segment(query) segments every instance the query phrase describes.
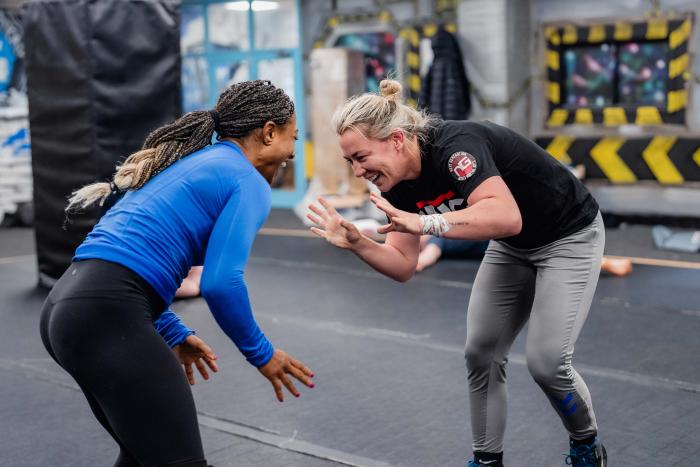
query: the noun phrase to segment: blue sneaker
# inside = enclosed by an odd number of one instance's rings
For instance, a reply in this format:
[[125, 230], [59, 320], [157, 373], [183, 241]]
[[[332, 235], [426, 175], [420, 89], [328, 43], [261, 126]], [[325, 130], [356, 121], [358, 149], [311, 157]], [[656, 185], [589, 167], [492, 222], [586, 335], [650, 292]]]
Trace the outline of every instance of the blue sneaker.
[[596, 439], [592, 444], [575, 446], [571, 441], [570, 444], [570, 453], [565, 459], [566, 464], [576, 467], [607, 467], [607, 454], [604, 446]]
[[476, 460], [471, 460], [467, 465], [467, 467], [503, 467], [503, 463], [496, 460], [486, 461], [477, 462]]

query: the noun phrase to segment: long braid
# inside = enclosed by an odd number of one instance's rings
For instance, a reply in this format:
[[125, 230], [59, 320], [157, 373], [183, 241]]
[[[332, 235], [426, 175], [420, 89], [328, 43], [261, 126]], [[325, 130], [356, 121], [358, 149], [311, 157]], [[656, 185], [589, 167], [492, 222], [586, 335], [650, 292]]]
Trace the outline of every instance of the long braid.
[[269, 120], [281, 126], [290, 120], [294, 112], [294, 104], [282, 89], [276, 87], [268, 81], [256, 80], [233, 84], [221, 94], [213, 111], [198, 111], [190, 112], [173, 122], [151, 132], [146, 139], [142, 149], [130, 155], [117, 169], [111, 182], [90, 184], [72, 193], [66, 211], [78, 208], [85, 208], [97, 202], [101, 205], [114, 190], [122, 191], [139, 189], [158, 173], [189, 154], [195, 152], [209, 144], [215, 131], [219, 139], [228, 137], [239, 138], [244, 137], [254, 130], [263, 127]]

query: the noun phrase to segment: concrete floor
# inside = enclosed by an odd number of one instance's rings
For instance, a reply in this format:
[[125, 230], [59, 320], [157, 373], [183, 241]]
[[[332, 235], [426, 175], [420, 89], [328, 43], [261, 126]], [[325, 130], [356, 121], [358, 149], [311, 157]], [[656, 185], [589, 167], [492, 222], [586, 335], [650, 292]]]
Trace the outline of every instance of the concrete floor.
[[[217, 466], [463, 466], [470, 453], [466, 378], [463, 355], [466, 304], [478, 262], [446, 260], [402, 285], [375, 274], [351, 254], [333, 248], [319, 240], [273, 229], [283, 228], [304, 229], [287, 211], [275, 211], [256, 242], [246, 275], [256, 318], [273, 343], [304, 361], [315, 371], [316, 388], [303, 390], [302, 398], [277, 403], [268, 382], [249, 366], [216, 325], [201, 298], [176, 302], [174, 308], [218, 353], [221, 372], [193, 387], [208, 462]], [[575, 364], [591, 388], [601, 431], [613, 466], [699, 466], [700, 452], [700, 374], [697, 360], [700, 350], [700, 269], [636, 265], [633, 275], [623, 278], [602, 276], [589, 318], [578, 343]], [[118, 450], [92, 416], [74, 382], [47, 356], [38, 338], [38, 314], [46, 292], [38, 290], [32, 230], [26, 229], [0, 229], [0, 464], [4, 466], [110, 466]], [[567, 437], [549, 403], [529, 377], [524, 362], [524, 336], [515, 342], [509, 364], [509, 413], [505, 457], [508, 466], [563, 466]], [[647, 228], [634, 226], [609, 232], [606, 253], [697, 262], [698, 255], [670, 254], [653, 250]]]

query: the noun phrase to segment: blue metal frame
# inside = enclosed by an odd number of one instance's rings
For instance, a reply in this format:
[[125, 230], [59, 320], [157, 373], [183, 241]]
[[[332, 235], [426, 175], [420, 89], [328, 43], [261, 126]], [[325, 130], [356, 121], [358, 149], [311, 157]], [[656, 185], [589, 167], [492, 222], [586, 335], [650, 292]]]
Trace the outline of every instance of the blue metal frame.
[[291, 208], [304, 196], [307, 186], [304, 144], [306, 137], [306, 119], [303, 74], [303, 34], [301, 8], [301, 0], [295, 0], [298, 30], [298, 43], [296, 48], [257, 49], [255, 42], [255, 31], [254, 12], [252, 8], [252, 0], [247, 0], [251, 6], [248, 10], [248, 29], [249, 51], [227, 51], [214, 48], [209, 40], [209, 29], [207, 7], [212, 4], [225, 3], [232, 0], [184, 0], [182, 4], [203, 6], [204, 34], [204, 53], [185, 53], [182, 57], [204, 57], [208, 65], [208, 78], [210, 91], [208, 104], [210, 108], [215, 105], [217, 97], [217, 85], [215, 73], [216, 65], [222, 63], [232, 63], [236, 61], [247, 61], [249, 69], [249, 79], [258, 79], [258, 63], [263, 60], [277, 59], [283, 57], [293, 58], [294, 68], [294, 82], [295, 106], [299, 139], [296, 145], [296, 154], [294, 162], [294, 190], [278, 189], [273, 189], [272, 196], [272, 206], [280, 208]]

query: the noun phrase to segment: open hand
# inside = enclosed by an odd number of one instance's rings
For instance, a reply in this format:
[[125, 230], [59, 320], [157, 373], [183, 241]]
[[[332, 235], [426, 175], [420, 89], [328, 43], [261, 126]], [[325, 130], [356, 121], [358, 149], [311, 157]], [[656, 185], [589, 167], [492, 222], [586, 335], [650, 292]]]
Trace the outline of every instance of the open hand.
[[418, 214], [406, 212], [398, 209], [391, 205], [386, 199], [375, 193], [370, 193], [370, 200], [375, 206], [386, 214], [390, 221], [390, 223], [382, 226], [377, 229], [378, 233], [400, 232], [418, 235], [422, 234], [422, 227], [420, 217]]
[[272, 357], [269, 362], [258, 369], [270, 382], [274, 389], [277, 398], [280, 402], [284, 402], [283, 385], [292, 394], [296, 397], [300, 396], [299, 392], [288, 375], [290, 375], [298, 380], [308, 387], [313, 388], [315, 386], [311, 379], [314, 376], [311, 370], [298, 360], [279, 349], [275, 349]]
[[322, 208], [310, 203], [309, 208], [314, 214], [307, 214], [307, 218], [319, 227], [311, 227], [311, 231], [315, 234], [325, 239], [330, 243], [340, 248], [349, 249], [362, 238], [362, 235], [355, 225], [345, 219], [337, 212], [335, 208], [324, 199], [319, 196], [318, 201]]
[[214, 372], [218, 372], [218, 367], [216, 363], [217, 357], [209, 346], [201, 339], [194, 335], [190, 335], [183, 342], [172, 349], [183, 366], [189, 383], [194, 386], [195, 382], [194, 372], [192, 368], [192, 363], [196, 366], [203, 379], [208, 381], [209, 377], [207, 366]]

